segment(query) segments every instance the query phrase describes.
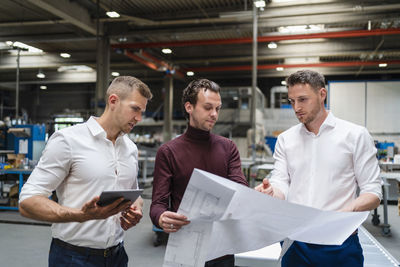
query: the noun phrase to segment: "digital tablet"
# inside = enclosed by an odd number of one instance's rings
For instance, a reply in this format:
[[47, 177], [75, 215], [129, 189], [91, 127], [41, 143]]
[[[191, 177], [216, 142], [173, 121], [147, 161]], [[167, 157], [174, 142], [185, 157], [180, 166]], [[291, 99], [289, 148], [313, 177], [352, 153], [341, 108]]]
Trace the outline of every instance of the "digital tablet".
[[125, 190], [105, 191], [103, 191], [100, 196], [100, 200], [96, 203], [100, 206], [105, 206], [110, 204], [119, 198], [123, 197], [125, 202], [126, 201], [131, 201], [133, 202], [142, 194], [143, 190], [141, 189], [129, 189]]

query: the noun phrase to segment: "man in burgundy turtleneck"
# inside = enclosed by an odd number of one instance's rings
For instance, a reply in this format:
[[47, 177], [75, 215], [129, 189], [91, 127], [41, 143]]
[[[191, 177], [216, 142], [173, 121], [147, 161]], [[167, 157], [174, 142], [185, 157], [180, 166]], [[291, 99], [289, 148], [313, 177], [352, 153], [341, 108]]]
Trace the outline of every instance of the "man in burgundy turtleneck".
[[[157, 153], [155, 165], [152, 200], [150, 214], [153, 224], [169, 233], [176, 232], [183, 226], [189, 223], [186, 217], [177, 213], [176, 214], [194, 168], [204, 170], [247, 186], [249, 186], [241, 170], [240, 156], [236, 146], [231, 140], [211, 133], [210, 132], [217, 120], [221, 106], [220, 87], [214, 82], [204, 79], [199, 79], [191, 82], [183, 92], [182, 102], [185, 115], [189, 122], [187, 129], [184, 134], [166, 143], [160, 147]], [[206, 262], [205, 267], [234, 267], [234, 255], [227, 255], [220, 258]]]

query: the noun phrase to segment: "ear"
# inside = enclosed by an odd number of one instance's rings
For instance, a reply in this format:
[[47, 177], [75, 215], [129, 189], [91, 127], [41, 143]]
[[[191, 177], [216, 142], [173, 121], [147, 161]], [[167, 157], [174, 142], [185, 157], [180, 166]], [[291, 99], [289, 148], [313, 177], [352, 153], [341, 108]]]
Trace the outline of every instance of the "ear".
[[184, 105], [186, 111], [189, 115], [191, 114], [193, 110], [193, 106], [190, 102], [186, 102]]
[[119, 101], [119, 97], [115, 94], [111, 94], [108, 98], [108, 102], [109, 106], [111, 109], [111, 110], [115, 109], [116, 105], [116, 103], [117, 105]]
[[325, 101], [325, 100], [327, 96], [327, 90], [325, 88], [321, 88], [319, 92], [322, 100]]

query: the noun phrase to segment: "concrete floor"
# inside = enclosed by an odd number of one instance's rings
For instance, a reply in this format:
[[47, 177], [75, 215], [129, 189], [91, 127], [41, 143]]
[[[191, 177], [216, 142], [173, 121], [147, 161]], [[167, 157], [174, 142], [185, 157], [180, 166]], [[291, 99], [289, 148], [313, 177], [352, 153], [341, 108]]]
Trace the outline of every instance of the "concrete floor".
[[[47, 266], [47, 261], [51, 232], [49, 226], [20, 224], [18, 222], [27, 220], [21, 218], [17, 212], [8, 212], [0, 211], [0, 266], [5, 267]], [[153, 242], [154, 233], [152, 231], [152, 225], [148, 213], [151, 200], [145, 199], [144, 217], [138, 226], [128, 231], [125, 242], [127, 252], [130, 259], [129, 266], [142, 267], [151, 267], [162, 266], [165, 249], [165, 245], [154, 247]], [[391, 225], [391, 237], [382, 237], [379, 226], [373, 226], [371, 222], [371, 215], [363, 225], [399, 262], [400, 258], [400, 217], [398, 213], [397, 205], [389, 205], [389, 222]], [[382, 208], [380, 206], [379, 211], [383, 222]], [[6, 221], [13, 221], [18, 223], [3, 223]]]

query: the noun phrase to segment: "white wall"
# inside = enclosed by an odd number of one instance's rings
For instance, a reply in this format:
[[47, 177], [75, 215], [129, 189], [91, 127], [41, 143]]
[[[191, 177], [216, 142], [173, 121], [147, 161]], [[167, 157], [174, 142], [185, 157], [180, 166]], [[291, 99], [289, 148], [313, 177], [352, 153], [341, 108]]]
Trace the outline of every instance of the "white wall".
[[368, 109], [367, 118], [367, 127], [371, 132], [376, 133], [400, 133], [400, 82], [367, 82], [367, 105]]
[[338, 117], [367, 127], [370, 132], [374, 134], [387, 134], [400, 135], [400, 81], [383, 82], [378, 81], [374, 82], [366, 81], [364, 82], [330, 82], [328, 89], [328, 108]]
[[328, 102], [328, 108], [333, 112], [336, 117], [344, 119], [357, 124], [365, 126], [365, 120], [366, 114], [365, 109], [366, 87], [365, 82], [340, 82], [336, 83], [329, 83]]

